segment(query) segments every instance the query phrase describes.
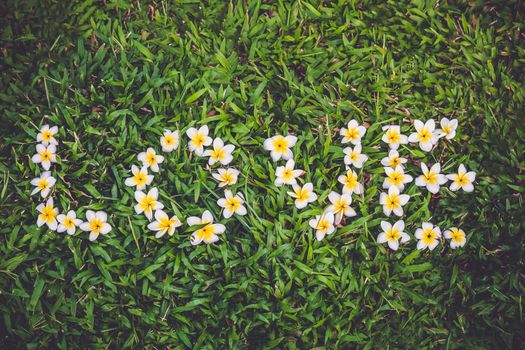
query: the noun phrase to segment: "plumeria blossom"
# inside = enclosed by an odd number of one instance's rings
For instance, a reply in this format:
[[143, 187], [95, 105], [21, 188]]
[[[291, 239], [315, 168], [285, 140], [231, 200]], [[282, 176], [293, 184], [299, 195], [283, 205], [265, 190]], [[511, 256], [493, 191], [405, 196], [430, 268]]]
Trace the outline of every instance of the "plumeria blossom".
[[407, 162], [407, 158], [400, 157], [398, 151], [394, 149], [392, 149], [391, 151], [390, 149], [388, 156], [383, 158], [380, 163], [385, 167], [389, 167], [394, 168], [399, 165], [401, 165], [401, 166]]
[[349, 217], [356, 216], [356, 213], [354, 209], [349, 206], [352, 202], [352, 198], [350, 193], [339, 194], [333, 191], [328, 195], [331, 205], [325, 210], [328, 212], [332, 212], [335, 217], [334, 223], [337, 225], [342, 221], [343, 216]]
[[49, 170], [51, 163], [56, 162], [56, 148], [55, 144], [50, 144], [46, 146], [42, 144], [35, 145], [37, 153], [32, 157], [33, 163], [40, 163], [45, 170]]
[[441, 127], [442, 128], [437, 130], [440, 137], [444, 137], [448, 140], [450, 140], [454, 138], [456, 134], [456, 129], [458, 125], [458, 120], [456, 119], [449, 120], [448, 118], [442, 118], [440, 122]]
[[269, 138], [265, 140], [263, 146], [265, 150], [271, 151], [271, 156], [274, 162], [280, 159], [288, 160], [293, 158], [293, 153], [291, 149], [297, 142], [297, 136], [289, 135], [285, 137], [281, 135], [276, 135], [276, 136]]
[[164, 157], [161, 155], [157, 155], [154, 149], [150, 147], [151, 148], [148, 148], [146, 152], [142, 152], [138, 154], [138, 160], [141, 161], [144, 167], [149, 168], [154, 172], [158, 172], [159, 170], [159, 164], [160, 164], [164, 161]]
[[213, 173], [212, 175], [215, 179], [219, 181], [219, 187], [223, 187], [228, 185], [232, 185], [236, 183], [238, 178], [239, 172], [238, 170], [232, 168], [224, 169], [217, 169], [217, 173]]
[[103, 211], [96, 211], [88, 210], [86, 213], [86, 222], [81, 223], [79, 227], [83, 231], [90, 232], [89, 239], [91, 241], [95, 241], [100, 234], [106, 234], [110, 232], [112, 228], [110, 224], [107, 221], [107, 214]]
[[125, 185], [130, 186], [136, 186], [136, 190], [142, 190], [153, 181], [154, 175], [148, 175], [147, 168], [145, 166], [139, 169], [136, 165], [132, 165], [131, 169], [133, 176], [126, 179], [125, 181]]
[[160, 139], [160, 143], [162, 147], [162, 151], [165, 152], [171, 152], [176, 149], [178, 148], [180, 141], [179, 132], [178, 130], [174, 131], [173, 132], [167, 129], [165, 129], [165, 131]]
[[386, 177], [383, 183], [383, 188], [388, 189], [393, 186], [396, 187], [401, 191], [403, 191], [405, 184], [411, 182], [413, 179], [413, 177], [407, 174], [405, 174], [403, 169], [401, 165], [397, 165], [395, 168], [387, 167], [384, 168]]
[[55, 184], [56, 183], [56, 179], [52, 176], [51, 177], [51, 172], [47, 171], [41, 174], [41, 176], [31, 180], [31, 184], [36, 187], [35, 188], [31, 193], [31, 195], [33, 195], [39, 192], [40, 192], [43, 198], [47, 197], [52, 188]]
[[457, 174], [450, 174], [445, 176], [450, 180], [452, 180], [452, 184], [450, 186], [450, 191], [456, 191], [461, 188], [466, 192], [472, 192], [474, 189], [473, 183], [476, 177], [476, 173], [472, 171], [468, 172], [463, 164], [460, 164]]
[[331, 234], [335, 231], [334, 222], [334, 214], [326, 210], [322, 215], [318, 215], [313, 219], [309, 220], [309, 225], [316, 230], [316, 240], [320, 241], [327, 235]]
[[152, 230], [157, 232], [155, 236], [156, 238], [160, 238], [167, 233], [170, 237], [173, 235], [176, 228], [181, 226], [182, 224], [176, 215], [175, 215], [170, 218], [163, 210], [160, 209], [155, 211], [155, 220], [147, 225], [148, 229]]
[[186, 132], [187, 136], [191, 139], [188, 143], [189, 150], [195, 153], [196, 155], [201, 156], [204, 154], [204, 147], [209, 146], [212, 142], [212, 138], [208, 136], [209, 130], [207, 125], [202, 125], [198, 130], [195, 128], [189, 128]]
[[406, 135], [401, 134], [400, 127], [399, 125], [391, 125], [389, 126], [385, 126], [382, 128], [384, 132], [385, 131], [382, 137], [382, 141], [388, 144], [391, 149], [396, 150], [402, 144], [408, 144], [408, 139]]
[[42, 143], [42, 144], [46, 146], [50, 144], [57, 145], [58, 145], [58, 141], [56, 140], [54, 136], [58, 131], [58, 127], [56, 126], [50, 127], [50, 126], [46, 124], [41, 128], [39, 133], [37, 136], [37, 141]]
[[285, 166], [280, 166], [276, 168], [275, 173], [276, 178], [274, 182], [277, 187], [279, 187], [285, 184], [289, 185], [293, 185], [297, 184], [297, 178], [304, 174], [304, 171], [299, 169], [294, 169], [295, 163], [293, 159], [289, 159]]
[[438, 140], [437, 133], [435, 130], [435, 123], [433, 119], [429, 119], [424, 123], [419, 120], [414, 120], [414, 125], [416, 132], [411, 134], [408, 139], [409, 142], [414, 143], [418, 142], [420, 149], [426, 152], [430, 151], [435, 144], [436, 144]]
[[364, 162], [369, 158], [365, 155], [361, 153], [362, 149], [362, 148], [361, 144], [357, 144], [353, 149], [350, 147], [346, 147], [343, 151], [345, 154], [344, 160], [345, 164], [350, 165], [352, 165], [357, 168], [361, 168], [362, 167]]
[[76, 213], [72, 210], [70, 210], [66, 215], [62, 214], [57, 215], [57, 219], [58, 223], [57, 232], [62, 232], [66, 231], [69, 235], [73, 235], [76, 231], [76, 227], [80, 226], [82, 224], [82, 220], [76, 218]]
[[342, 128], [340, 131], [340, 135], [343, 136], [342, 143], [346, 143], [350, 142], [355, 145], [361, 143], [361, 139], [364, 135], [366, 131], [366, 129], [364, 126], [360, 126], [356, 120], [352, 119], [348, 124], [348, 128]]
[[383, 211], [385, 215], [389, 216], [392, 212], [398, 216], [403, 216], [403, 206], [407, 203], [410, 198], [410, 196], [406, 194], [400, 194], [399, 190], [396, 186], [392, 186], [388, 189], [388, 193], [382, 192], [380, 195], [380, 204], [383, 205]]
[[307, 204], [316, 200], [318, 195], [313, 192], [313, 183], [307, 183], [301, 187], [301, 186], [297, 185], [293, 185], [293, 192], [286, 192], [295, 199], [295, 205], [299, 210], [307, 206]]
[[235, 197], [230, 190], [225, 190], [224, 194], [225, 196], [224, 198], [220, 198], [217, 202], [218, 205], [223, 208], [223, 214], [225, 218], [230, 218], [234, 213], [242, 216], [247, 214], [246, 206], [243, 206], [244, 201], [241, 195], [236, 193]]
[[222, 165], [226, 165], [230, 163], [233, 159], [232, 153], [235, 148], [235, 146], [231, 144], [225, 145], [221, 138], [215, 138], [213, 142], [213, 150], [206, 150], [203, 154], [203, 156], [208, 156], [209, 158], [208, 162], [210, 166], [216, 163], [216, 162], [220, 162]]
[[417, 249], [422, 250], [427, 248], [432, 251], [439, 243], [439, 239], [441, 236], [441, 230], [436, 226], [427, 222], [422, 223], [422, 228], [418, 228], [415, 233], [415, 237], [420, 240], [417, 245]]
[[416, 178], [415, 182], [416, 186], [426, 186], [427, 190], [434, 194], [438, 192], [441, 185], [445, 184], [448, 180], [446, 176], [440, 173], [441, 168], [439, 163], [435, 164], [429, 169], [425, 163], [421, 163], [421, 167], [423, 174]]
[[46, 224], [48, 228], [54, 231], [56, 230], [58, 225], [57, 221], [58, 211], [54, 206], [53, 198], [49, 198], [45, 204], [42, 203], [37, 206], [36, 209], [39, 213], [37, 221], [37, 226], [40, 227]]
[[225, 230], [225, 226], [221, 224], [214, 224], [212, 214], [207, 210], [203, 213], [202, 218], [192, 216], [187, 219], [188, 226], [204, 225], [192, 233], [191, 242], [192, 245], [196, 245], [202, 242], [209, 244], [218, 241], [218, 234], [222, 234]]
[[343, 189], [343, 193], [347, 193], [350, 194], [354, 193], [358, 194], [362, 194], [364, 190], [363, 185], [357, 181], [358, 178], [356, 173], [352, 170], [348, 169], [346, 174], [345, 175], [341, 175], [338, 177], [338, 181], [344, 185]]
[[153, 217], [153, 210], [159, 210], [164, 208], [163, 204], [157, 201], [158, 197], [158, 189], [155, 187], [149, 190], [147, 194], [141, 191], [135, 191], [135, 198], [137, 203], [134, 207], [136, 213], [139, 214], [144, 213], [149, 220], [151, 221]]
[[456, 227], [452, 227], [451, 229], [445, 231], [444, 233], [444, 237], [451, 240], [450, 243], [450, 247], [453, 249], [464, 246], [466, 242], [466, 236], [464, 231], [463, 230]]
[[390, 248], [395, 251], [399, 248], [399, 242], [404, 243], [410, 240], [410, 237], [407, 233], [403, 232], [405, 228], [405, 224], [403, 220], [399, 220], [393, 225], [385, 221], [381, 221], [381, 227], [383, 231], [378, 235], [377, 240], [378, 243], [387, 243]]

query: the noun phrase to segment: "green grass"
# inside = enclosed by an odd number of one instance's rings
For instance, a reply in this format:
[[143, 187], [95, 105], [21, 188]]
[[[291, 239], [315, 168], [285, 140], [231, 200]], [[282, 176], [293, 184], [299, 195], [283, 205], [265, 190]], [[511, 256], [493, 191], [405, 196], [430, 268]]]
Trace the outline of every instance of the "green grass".
[[[523, 2], [383, 1], [181, 1], [177, 4], [165, 1], [8, 1], [0, 6], [0, 139], [0, 345], [4, 348], [201, 348], [265, 348], [468, 349], [521, 348], [525, 342], [523, 302], [524, 288], [525, 146], [523, 69], [525, 62]], [[250, 214], [225, 221], [228, 231], [216, 245], [191, 247], [186, 224], [171, 238], [156, 239], [146, 228], [147, 220], [133, 211], [133, 190], [123, 184], [137, 153], [150, 146], [160, 151], [159, 138], [164, 128], [184, 130], [207, 122], [212, 134], [236, 145], [233, 164], [243, 173], [234, 189], [245, 193]], [[458, 225], [467, 232], [467, 246], [453, 251], [445, 243], [433, 252], [417, 252], [415, 238], [394, 253], [375, 243], [383, 215], [378, 200], [383, 177], [380, 159], [388, 152], [380, 140], [383, 123], [402, 123], [406, 135], [413, 119], [459, 118], [458, 134], [452, 143], [441, 142], [432, 153], [417, 152], [413, 146], [401, 148], [401, 153], [411, 158], [407, 170], [416, 177], [419, 163], [440, 161], [448, 174], [461, 163], [478, 173], [474, 194], [442, 190], [436, 197], [410, 183], [406, 192], [412, 195], [404, 218], [411, 235], [424, 219], [445, 228]], [[59, 162], [52, 168], [58, 180], [54, 195], [58, 209], [107, 210], [114, 230], [92, 244], [85, 233], [72, 237], [36, 227], [38, 196], [30, 197], [30, 180], [40, 171], [30, 160], [39, 126], [45, 122], [60, 126]], [[353, 199], [358, 216], [322, 242], [317, 242], [307, 220], [321, 212], [344, 167], [338, 129], [353, 117], [370, 125], [362, 145], [371, 158], [363, 170], [366, 193]], [[185, 218], [208, 209], [218, 218], [217, 198], [222, 195], [203, 160], [190, 155], [182, 138], [183, 147], [169, 156], [154, 181], [169, 212]], [[272, 185], [275, 165], [261, 145], [264, 139], [279, 132], [299, 135], [294, 158], [320, 196], [320, 201], [299, 212], [285, 192]]]

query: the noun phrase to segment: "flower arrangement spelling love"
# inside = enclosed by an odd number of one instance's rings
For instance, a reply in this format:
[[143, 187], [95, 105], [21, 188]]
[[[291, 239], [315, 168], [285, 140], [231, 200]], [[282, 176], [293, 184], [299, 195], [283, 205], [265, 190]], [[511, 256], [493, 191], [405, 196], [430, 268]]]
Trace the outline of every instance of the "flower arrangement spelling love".
[[[389, 155], [381, 160], [385, 174], [383, 185], [385, 191], [380, 194], [379, 201], [386, 216], [395, 215], [401, 218], [404, 214], [403, 207], [410, 199], [410, 195], [402, 193], [407, 183], [413, 182], [413, 177], [405, 173], [404, 164], [408, 161], [397, 152], [401, 144], [418, 143], [421, 150], [429, 153], [442, 137], [451, 141], [456, 133], [457, 121], [444, 118], [440, 121], [441, 129], [436, 129], [434, 120], [414, 121], [415, 132], [408, 137], [401, 134], [400, 125], [384, 126], [382, 141], [390, 147]], [[31, 195], [39, 193], [48, 201], [37, 206], [38, 215], [37, 226], [47, 225], [50, 230], [75, 234], [77, 227], [89, 233], [89, 240], [94, 241], [102, 234], [106, 234], [112, 230], [107, 221], [107, 214], [102, 211], [86, 211], [86, 222], [77, 218], [74, 211], [70, 210], [65, 214], [59, 214], [50, 195], [56, 180], [49, 170], [52, 163], [56, 162], [56, 147], [58, 143], [54, 136], [59, 128], [44, 125], [37, 137], [37, 153], [32, 157], [33, 162], [41, 165], [45, 171], [31, 182], [35, 187]], [[362, 169], [369, 158], [362, 153], [361, 140], [367, 130], [355, 120], [351, 120], [347, 127], [340, 130], [343, 144], [351, 143], [353, 147], [343, 148], [346, 173], [338, 176], [338, 181], [343, 185], [341, 194], [333, 191], [327, 196], [331, 204], [320, 214], [308, 221], [319, 241], [334, 233], [345, 217], [357, 216], [355, 210], [351, 207], [353, 194], [362, 194], [364, 189], [354, 169]], [[160, 238], [167, 234], [171, 237], [182, 222], [176, 215], [170, 216], [163, 210], [164, 206], [158, 199], [158, 188], [152, 187], [146, 193], [146, 188], [152, 184], [155, 176], [148, 172], [157, 173], [164, 160], [152, 147], [137, 155], [140, 166], [132, 165], [130, 177], [124, 181], [127, 186], [135, 187], [135, 213], [144, 214], [150, 223], [146, 226]], [[273, 161], [286, 160], [285, 164], [275, 169], [275, 186], [291, 186], [292, 191], [287, 192], [298, 209], [302, 209], [318, 199], [311, 182], [299, 185], [298, 179], [306, 172], [295, 168], [292, 149], [298, 137], [277, 135], [265, 140], [263, 147], [268, 150]], [[222, 165], [212, 175], [220, 188], [236, 184], [240, 172], [227, 166], [232, 162], [234, 145], [224, 143], [220, 138], [211, 139], [207, 124], [198, 129], [190, 128], [185, 132], [189, 139], [187, 148], [197, 156], [208, 157], [209, 166], [216, 164]], [[450, 190], [472, 192], [476, 173], [467, 171], [463, 163], [459, 166], [457, 174], [441, 175], [441, 167], [438, 162], [430, 167], [421, 162], [421, 174], [415, 180], [415, 186], [424, 187], [433, 194], [439, 192], [441, 186], [451, 180]], [[189, 227], [198, 226], [191, 235], [191, 244], [196, 245], [202, 243], [208, 244], [216, 242], [226, 229], [225, 224], [215, 223], [211, 211], [205, 210], [200, 217], [187, 217], [186, 222]], [[405, 224], [402, 219], [393, 223], [381, 221], [381, 231], [377, 238], [377, 243], [387, 243], [391, 249], [397, 250], [400, 243], [407, 243], [411, 237], [405, 232]], [[235, 193], [225, 188], [223, 197], [216, 202], [226, 220], [236, 215], [247, 215], [243, 193]], [[439, 243], [441, 236], [440, 228], [424, 221], [420, 228], [415, 231], [415, 237], [419, 240], [416, 248], [433, 250]], [[178, 148], [180, 143], [179, 131], [166, 130], [160, 140], [162, 151], [168, 153]], [[459, 228], [453, 227], [444, 232], [445, 238], [450, 239], [451, 248], [463, 247], [466, 242], [465, 232]]]

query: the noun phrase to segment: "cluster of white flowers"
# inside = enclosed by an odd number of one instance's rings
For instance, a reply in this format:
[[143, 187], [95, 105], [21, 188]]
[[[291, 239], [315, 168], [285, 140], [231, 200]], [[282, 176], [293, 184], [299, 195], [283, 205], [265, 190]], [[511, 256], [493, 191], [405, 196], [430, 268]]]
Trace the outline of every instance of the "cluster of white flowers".
[[[181, 220], [175, 215], [171, 217], [163, 210], [164, 206], [158, 199], [159, 195], [157, 187], [151, 188], [146, 194], [143, 190], [153, 182], [154, 175], [148, 173], [148, 169], [155, 173], [159, 172], [159, 164], [163, 163], [165, 159], [163, 155], [158, 155], [153, 148], [149, 148], [144, 152], [139, 153], [137, 158], [141, 162], [141, 166], [131, 165], [132, 176], [125, 180], [125, 185], [135, 187], [135, 199], [137, 203], [134, 208], [137, 214], [144, 214], [150, 222], [147, 227], [156, 233], [156, 237], [160, 238], [166, 234], [172, 236], [176, 228], [182, 226]], [[188, 146], [189, 150], [197, 156], [208, 157], [209, 166], [219, 163], [226, 166], [233, 160], [234, 145], [225, 145], [222, 139], [208, 137], [209, 131], [207, 124], [199, 128], [190, 128], [185, 132], [189, 139]], [[206, 210], [201, 217], [188, 217], [186, 221], [189, 226], [201, 226], [191, 234], [191, 244], [196, 245], [202, 242], [208, 244], [216, 242], [219, 234], [225, 233], [225, 225], [214, 223], [214, 219], [210, 211]], [[216, 203], [221, 207], [224, 218], [229, 218], [234, 214], [246, 216], [247, 212], [242, 194], [234, 194], [227, 188], [224, 192], [224, 198], [220, 198]], [[219, 182], [219, 187], [230, 186], [237, 182], [239, 171], [232, 168], [221, 168], [211, 175]], [[168, 153], [173, 151], [179, 147], [180, 140], [179, 131], [166, 130], [160, 140], [162, 151]], [[205, 147], [212, 145], [212, 149], [205, 150]]]
[[60, 232], [66, 232], [70, 235], [74, 235], [78, 226], [83, 231], [89, 232], [89, 239], [92, 241], [96, 240], [100, 234], [106, 234], [111, 231], [111, 226], [107, 221], [107, 214], [102, 211], [98, 211], [86, 210], [86, 223], [76, 217], [75, 211], [70, 210], [65, 214], [59, 214], [58, 209], [54, 207], [54, 201], [50, 194], [56, 182], [56, 178], [52, 176], [50, 169], [52, 163], [56, 163], [56, 149], [58, 142], [55, 137], [58, 132], [58, 126], [49, 127], [49, 125], [44, 125], [37, 136], [37, 141], [40, 142], [36, 147], [37, 152], [32, 158], [33, 162], [42, 166], [45, 171], [38, 177], [31, 180], [31, 184], [35, 187], [31, 194], [31, 196], [40, 192], [42, 199], [47, 199], [46, 203], [39, 204], [36, 208], [39, 213], [37, 220], [37, 227], [47, 225], [50, 230]]

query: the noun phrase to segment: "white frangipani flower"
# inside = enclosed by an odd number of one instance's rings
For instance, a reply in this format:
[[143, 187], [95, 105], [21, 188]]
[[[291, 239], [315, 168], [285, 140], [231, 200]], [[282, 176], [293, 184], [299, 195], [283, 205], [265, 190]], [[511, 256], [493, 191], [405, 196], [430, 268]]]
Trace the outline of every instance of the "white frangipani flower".
[[204, 225], [192, 233], [191, 242], [192, 245], [196, 245], [202, 242], [209, 244], [218, 241], [218, 234], [222, 234], [225, 230], [225, 226], [222, 224], [214, 224], [212, 214], [207, 210], [203, 213], [202, 218], [192, 216], [187, 219], [188, 226]]
[[345, 152], [344, 163], [348, 165], [352, 165], [357, 168], [362, 168], [363, 164], [368, 158], [366, 155], [361, 153], [362, 149], [362, 148], [361, 144], [356, 144], [353, 149], [351, 147], [347, 147], [343, 149], [344, 154]]
[[54, 136], [58, 131], [58, 127], [56, 126], [50, 127], [50, 126], [46, 124], [41, 128], [39, 133], [37, 136], [37, 141], [42, 143], [42, 144], [46, 146], [50, 144], [57, 145], [58, 145], [58, 141], [56, 140]]
[[295, 198], [295, 206], [299, 209], [306, 207], [308, 203], [313, 202], [317, 199], [317, 195], [313, 191], [313, 183], [307, 183], [301, 187], [297, 184], [293, 185], [293, 192], [287, 192], [291, 197]]
[[445, 176], [452, 181], [450, 188], [451, 191], [456, 191], [461, 188], [466, 192], [472, 192], [474, 189], [473, 183], [476, 177], [476, 173], [472, 171], [468, 172], [463, 164], [460, 164], [457, 174], [450, 174]]
[[246, 206], [243, 206], [244, 201], [241, 195], [236, 193], [235, 197], [230, 190], [225, 190], [224, 194], [225, 196], [224, 198], [220, 198], [217, 202], [218, 205], [223, 208], [223, 214], [225, 218], [230, 218], [234, 213], [242, 216], [247, 214]]
[[110, 232], [112, 228], [110, 224], [107, 221], [107, 214], [103, 211], [96, 211], [88, 210], [86, 213], [87, 222], [81, 223], [79, 227], [83, 231], [90, 232], [89, 239], [90, 241], [94, 241], [98, 238], [99, 234], [106, 234]]
[[56, 162], [56, 145], [52, 143], [46, 146], [42, 144], [36, 145], [36, 150], [37, 152], [32, 158], [33, 163], [41, 163], [44, 170], [49, 170], [51, 163]]
[[334, 222], [334, 213], [326, 211], [322, 215], [318, 215], [313, 219], [309, 220], [309, 226], [316, 230], [316, 240], [320, 241], [327, 235], [331, 234], [335, 231]]
[[153, 210], [159, 210], [164, 208], [163, 204], [157, 201], [158, 197], [158, 189], [155, 187], [149, 190], [147, 194], [141, 191], [135, 191], [135, 198], [137, 203], [134, 207], [136, 213], [139, 214], [144, 213], [149, 220], [151, 221], [153, 217]]
[[201, 156], [204, 154], [204, 147], [209, 146], [212, 142], [212, 138], [208, 136], [209, 130], [207, 125], [202, 125], [198, 130], [194, 127], [187, 129], [186, 133], [190, 140], [188, 143], [189, 150], [195, 153], [196, 155]]
[[239, 172], [238, 170], [232, 168], [224, 169], [217, 169], [217, 173], [213, 173], [212, 175], [215, 179], [219, 181], [219, 187], [223, 187], [228, 185], [232, 185], [236, 183], [238, 178]]
[[124, 184], [127, 186], [136, 186], [136, 190], [142, 190], [153, 181], [154, 175], [148, 175], [147, 167], [145, 166], [139, 169], [136, 165], [132, 165], [131, 169], [133, 176], [126, 179]]
[[216, 162], [220, 162], [222, 165], [226, 165], [230, 163], [233, 159], [232, 153], [235, 148], [235, 146], [231, 144], [226, 145], [225, 146], [221, 138], [216, 137], [213, 142], [213, 150], [206, 150], [203, 154], [203, 156], [208, 156], [209, 158], [208, 162], [210, 166], [216, 163]]
[[173, 132], [167, 129], [165, 129], [165, 131], [160, 139], [160, 143], [162, 147], [162, 151], [165, 152], [171, 152], [174, 150], [178, 148], [180, 141], [179, 131], [178, 130], [174, 131]]
[[428, 248], [429, 250], [433, 250], [437, 246], [439, 242], [439, 238], [441, 237], [441, 230], [436, 226], [427, 222], [422, 223], [422, 228], [418, 228], [415, 233], [415, 237], [420, 240], [419, 241], [416, 248], [420, 250]]
[[392, 186], [388, 188], [388, 193], [382, 192], [380, 195], [380, 204], [383, 205], [383, 211], [386, 216], [390, 216], [393, 211], [396, 216], [402, 216], [404, 212], [402, 207], [407, 203], [410, 198], [410, 196], [406, 194], [400, 194], [399, 190], [396, 186]]
[[160, 164], [164, 161], [164, 157], [161, 155], [157, 155], [154, 149], [150, 147], [151, 148], [148, 148], [146, 152], [143, 152], [139, 153], [137, 157], [139, 161], [141, 161], [143, 165], [143, 167], [149, 168], [154, 172], [158, 172], [159, 170], [159, 164]]
[[271, 156], [274, 162], [280, 159], [288, 160], [293, 158], [293, 153], [291, 149], [297, 142], [297, 136], [289, 135], [285, 137], [281, 135], [276, 135], [276, 136], [269, 138], [265, 140], [263, 146], [265, 150], [271, 151]]
[[170, 237], [173, 235], [176, 228], [181, 226], [182, 224], [176, 215], [175, 215], [170, 218], [163, 210], [160, 209], [155, 211], [155, 220], [147, 225], [148, 229], [156, 232], [156, 238], [160, 238], [167, 233]]
[[432, 148], [438, 141], [437, 133], [435, 130], [435, 123], [433, 119], [428, 119], [423, 125], [423, 122], [419, 120], [414, 120], [414, 125], [416, 132], [411, 134], [408, 139], [410, 143], [414, 143], [418, 142], [420, 149], [428, 153]]
[[56, 231], [58, 224], [56, 219], [58, 215], [58, 210], [54, 207], [54, 203], [53, 198], [50, 197], [45, 204], [42, 203], [37, 206], [36, 209], [39, 213], [37, 220], [37, 226], [40, 227], [46, 224], [50, 230]]
[[444, 232], [444, 236], [446, 239], [450, 239], [450, 247], [453, 249], [464, 246], [466, 242], [466, 237], [465, 232], [461, 229], [456, 227], [452, 227]]
[[416, 178], [415, 182], [416, 186], [426, 186], [427, 190], [434, 194], [439, 192], [440, 186], [444, 184], [448, 181], [446, 176], [440, 173], [441, 169], [439, 162], [435, 164], [429, 169], [424, 162], [421, 162], [421, 167], [423, 174]]
[[50, 192], [52, 187], [56, 184], [56, 180], [52, 175], [51, 177], [51, 172], [47, 171], [46, 171], [41, 174], [41, 176], [31, 180], [31, 184], [36, 187], [35, 188], [31, 193], [31, 195], [37, 194], [36, 193], [40, 192], [43, 198], [47, 197]]
[[387, 167], [384, 168], [386, 177], [383, 183], [383, 188], [388, 189], [392, 186], [397, 187], [401, 191], [403, 191], [405, 184], [410, 182], [413, 180], [412, 176], [405, 174], [403, 169], [401, 165], [397, 165], [395, 168]]
[[343, 216], [349, 217], [356, 216], [356, 213], [354, 209], [349, 206], [352, 202], [352, 198], [350, 193], [339, 194], [333, 191], [328, 195], [331, 205], [325, 210], [328, 212], [332, 212], [336, 218], [334, 222], [337, 226], [342, 220]]
[[295, 163], [293, 159], [289, 159], [285, 166], [280, 166], [276, 168], [275, 173], [276, 178], [274, 183], [278, 188], [284, 184], [289, 185], [293, 185], [297, 184], [297, 178], [304, 174], [304, 171], [299, 169], [294, 169]]
[[345, 175], [341, 175], [338, 177], [338, 181], [344, 185], [343, 189], [343, 193], [347, 193], [350, 194], [354, 193], [358, 194], [362, 194], [364, 190], [363, 185], [357, 181], [358, 177], [356, 173], [352, 169], [348, 169]]
[[57, 232], [62, 232], [66, 231], [69, 235], [74, 235], [76, 228], [82, 224], [82, 220], [76, 218], [76, 213], [72, 210], [71, 210], [65, 215], [60, 213], [57, 217], [58, 223]]
[[408, 139], [406, 135], [401, 134], [400, 127], [399, 125], [391, 125], [389, 126], [385, 126], [381, 129], [385, 132], [382, 137], [382, 141], [388, 144], [391, 149], [396, 150], [402, 144], [408, 144]]
[[407, 233], [403, 232], [405, 228], [404, 220], [400, 220], [392, 225], [385, 221], [381, 221], [381, 227], [383, 231], [378, 235], [377, 240], [378, 243], [387, 243], [390, 248], [395, 251], [399, 248], [399, 242], [404, 243], [410, 240], [410, 237]]
[[439, 137], [444, 137], [448, 140], [450, 140], [454, 138], [456, 134], [456, 129], [458, 125], [458, 120], [456, 119], [449, 120], [448, 118], [442, 118], [440, 122], [441, 127], [442, 128], [437, 130], [439, 135]]
[[399, 165], [401, 165], [401, 166], [407, 162], [407, 158], [400, 157], [398, 151], [394, 149], [392, 149], [391, 151], [390, 149], [388, 156], [386, 157], [381, 160], [381, 164], [385, 167], [389, 167], [394, 168]]
[[366, 131], [366, 129], [364, 126], [360, 126], [356, 120], [352, 119], [353, 120], [350, 120], [348, 124], [348, 128], [342, 128], [340, 131], [340, 135], [343, 136], [342, 143], [346, 143], [350, 142], [355, 145], [361, 143], [361, 139], [364, 135]]

